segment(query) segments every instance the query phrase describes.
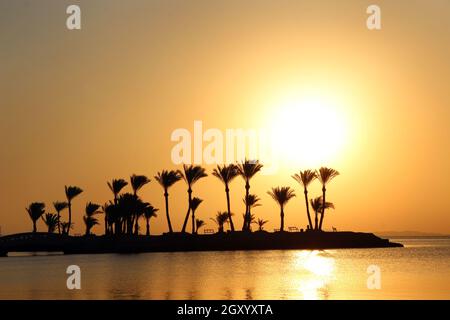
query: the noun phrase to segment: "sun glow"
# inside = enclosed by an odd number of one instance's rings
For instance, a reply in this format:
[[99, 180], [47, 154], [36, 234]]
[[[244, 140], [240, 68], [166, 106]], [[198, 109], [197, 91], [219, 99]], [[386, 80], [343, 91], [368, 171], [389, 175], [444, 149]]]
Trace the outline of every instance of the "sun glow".
[[306, 166], [321, 166], [335, 160], [344, 147], [347, 141], [347, 123], [343, 109], [338, 99], [323, 94], [307, 95], [301, 94], [287, 97], [276, 103], [271, 119], [273, 134], [275, 141], [273, 144], [275, 151], [283, 161], [290, 165], [290, 164]]

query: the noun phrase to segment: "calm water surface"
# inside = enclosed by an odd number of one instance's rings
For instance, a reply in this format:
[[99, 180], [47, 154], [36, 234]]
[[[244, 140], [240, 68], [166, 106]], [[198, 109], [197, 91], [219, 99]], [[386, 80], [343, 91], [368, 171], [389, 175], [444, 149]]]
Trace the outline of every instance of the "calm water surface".
[[[150, 253], [127, 255], [112, 254], [98, 255], [43, 255], [35, 256], [25, 255], [0, 258], [0, 299], [450, 299], [450, 239], [437, 239], [401, 238], [393, 241], [404, 243], [405, 248], [374, 249], [350, 249], [315, 251], [304, 250], [173, 253]], [[66, 286], [66, 267], [73, 264], [81, 266], [81, 290], [68, 290]], [[367, 268], [371, 265], [377, 265], [381, 270], [381, 290], [371, 290], [367, 289]]]

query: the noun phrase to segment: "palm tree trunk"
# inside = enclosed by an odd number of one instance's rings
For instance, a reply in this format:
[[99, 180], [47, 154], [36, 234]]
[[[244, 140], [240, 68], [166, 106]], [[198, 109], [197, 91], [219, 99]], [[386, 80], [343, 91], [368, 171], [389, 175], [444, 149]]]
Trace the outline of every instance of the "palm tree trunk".
[[[129, 233], [132, 234], [137, 234], [137, 232], [136, 230], [138, 217], [137, 213], [134, 213], [134, 211], [131, 215], [130, 229]], [[135, 195], [136, 199], [138, 199], [137, 192], [135, 189], [133, 192], [134, 197]], [[136, 218], [136, 223], [135, 221]]]
[[225, 191], [226, 193], [227, 205], [228, 217], [229, 219], [231, 231], [233, 232], [235, 231], [234, 226], [231, 215], [230, 204], [230, 202], [229, 189], [227, 184]]
[[128, 234], [131, 235], [133, 234], [133, 230], [134, 222], [133, 217], [132, 215], [129, 219], [128, 224]]
[[33, 220], [33, 233], [36, 233], [37, 231], [36, 221]]
[[321, 218], [320, 216], [319, 230], [322, 230], [322, 226], [323, 222], [325, 209], [326, 199], [326, 189], [324, 185], [322, 189], [323, 194], [322, 209]]
[[186, 228], [187, 224], [191, 209], [191, 204], [192, 190], [190, 187], [188, 190], [188, 198], [189, 204], [187, 212], [183, 225], [181, 233], [185, 233]]
[[105, 235], [108, 235], [109, 232], [108, 231], [107, 216], [106, 212], [105, 214], [104, 212], [105, 217], [104, 215], [104, 223], [105, 231]]
[[146, 235], [149, 236], [150, 236], [150, 231], [149, 218], [146, 218]]
[[284, 230], [284, 211], [283, 207], [281, 207], [280, 218], [281, 218], [280, 221], [281, 219], [280, 231], [283, 232]]
[[314, 230], [317, 230], [318, 228], [318, 214], [319, 213], [315, 212], [315, 225]]
[[312, 221], [311, 219], [309, 207], [308, 194], [307, 188], [304, 188], [304, 193], [306, 205], [308, 221], [309, 223], [310, 228], [311, 230], [313, 226], [312, 225]]
[[192, 220], [192, 234], [195, 234], [195, 212], [196, 211], [192, 210], [192, 218], [191, 216]]
[[70, 231], [70, 229], [72, 221], [72, 216], [71, 203], [69, 200], [68, 204], [69, 218], [68, 222], [69, 226], [67, 229], [66, 234], [69, 235]]
[[139, 225], [138, 220], [139, 222], [139, 218], [136, 214], [134, 229], [134, 234], [137, 235], [138, 235], [139, 231]]
[[246, 194], [245, 198], [246, 202], [246, 209], [244, 218], [244, 222], [242, 230], [245, 231], [247, 231], [249, 228], [249, 222], [248, 224], [249, 216], [249, 205], [247, 204], [247, 200], [249, 195], [249, 191], [250, 187], [249, 182], [250, 181], [246, 180], [245, 191], [246, 189]]
[[120, 222], [121, 221], [116, 221], [115, 224], [115, 234], [118, 235], [122, 233], [122, 226]]
[[164, 194], [165, 200], [166, 216], [169, 229], [169, 233], [173, 233], [173, 231], [170, 219], [169, 211], [168, 192], [166, 188]]
[[324, 216], [324, 213], [321, 213], [320, 215], [319, 230], [322, 231], [322, 224]]
[[58, 223], [57, 224], [58, 230], [58, 234], [61, 234], [60, 225], [60, 213], [61, 212], [57, 211], [57, 219]]

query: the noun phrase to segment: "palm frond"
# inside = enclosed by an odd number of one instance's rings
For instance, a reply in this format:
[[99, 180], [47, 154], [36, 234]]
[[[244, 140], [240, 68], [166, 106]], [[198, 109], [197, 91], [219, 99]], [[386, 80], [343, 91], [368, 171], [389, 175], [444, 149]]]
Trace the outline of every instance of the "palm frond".
[[190, 205], [192, 210], [195, 211], [196, 211], [199, 206], [203, 201], [203, 200], [197, 197], [193, 197], [195, 198], [192, 198]]
[[55, 208], [56, 212], [60, 212], [68, 207], [68, 203], [67, 202], [63, 202], [58, 201], [54, 202], [53, 201], [54, 210]]
[[123, 188], [128, 185], [128, 182], [123, 179], [114, 179], [110, 182], [107, 182], [107, 184], [112, 193], [116, 196], [120, 193]]
[[80, 188], [76, 186], [65, 186], [65, 192], [68, 202], [69, 202], [74, 198], [83, 192], [84, 191]]
[[89, 202], [86, 204], [85, 211], [86, 215], [91, 217], [97, 214], [101, 213], [101, 211], [99, 210], [101, 206], [99, 204], [91, 203], [93, 202]]
[[[310, 199], [310, 203], [313, 210], [318, 213], [322, 211], [323, 200], [322, 196], [317, 197], [312, 199]], [[335, 209], [334, 204], [331, 202], [326, 202], [325, 205], [325, 209]]]
[[322, 167], [318, 170], [317, 175], [317, 177], [321, 183], [321, 184], [325, 186], [328, 183], [334, 178], [339, 175], [339, 172], [338, 171], [331, 168], [323, 167]]
[[239, 174], [240, 175], [246, 180], [250, 180], [253, 176], [261, 170], [263, 166], [264, 165], [260, 164], [258, 160], [249, 160], [245, 159], [245, 160], [237, 165], [237, 169]]
[[58, 225], [59, 221], [58, 222], [58, 217], [56, 214], [50, 213], [46, 213], [42, 218], [42, 219], [48, 228], [48, 232], [51, 233], [53, 233]]
[[294, 190], [289, 187], [275, 187], [277, 188], [272, 188], [272, 190], [267, 192], [280, 206], [284, 206], [289, 200], [296, 196]]
[[151, 180], [144, 175], [137, 175], [133, 174], [130, 178], [131, 185], [134, 192], [135, 193], [137, 193], [144, 185], [148, 184]]
[[32, 221], [37, 221], [45, 212], [45, 203], [39, 202], [32, 202], [26, 209]]
[[313, 170], [307, 169], [309, 170], [300, 171], [299, 174], [295, 174], [291, 177], [293, 178], [305, 188], [307, 188], [310, 183], [314, 181], [317, 177], [317, 172]]
[[217, 165], [217, 168], [214, 168], [212, 174], [220, 180], [226, 185], [232, 181], [235, 177], [239, 175], [239, 172], [237, 166], [233, 164], [228, 164], [230, 165], [225, 165], [221, 166]]
[[251, 194], [247, 195], [249, 196], [243, 198], [243, 200], [244, 204], [250, 208], [252, 208], [257, 207], [262, 205], [258, 203], [260, 200], [260, 199], [257, 195]]
[[74, 223], [71, 223], [69, 226], [69, 222], [61, 222], [60, 224], [62, 229], [62, 233], [65, 234], [67, 233], [68, 229], [73, 229]]
[[265, 224], [268, 223], [268, 220], [265, 220], [260, 218], [256, 221], [253, 221], [253, 223], [257, 224], [259, 228], [260, 231], [262, 231], [264, 227]]
[[147, 219], [149, 219], [153, 217], [157, 217], [157, 216], [156, 212], [160, 210], [156, 208], [151, 205], [148, 205], [144, 210], [144, 217]]
[[197, 230], [202, 227], [206, 224], [203, 220], [197, 219], [195, 220], [196, 226], [196, 228]]
[[228, 220], [228, 214], [229, 213], [225, 212], [218, 211], [215, 218], [209, 218], [213, 221], [220, 227], [220, 226], [224, 227], [223, 226]]
[[154, 176], [155, 180], [165, 189], [167, 189], [177, 182], [182, 179], [182, 176], [179, 171], [171, 170], [172, 171], [163, 170], [160, 172], [158, 172], [156, 176]]
[[183, 167], [183, 172], [179, 171], [183, 179], [188, 185], [188, 186], [192, 186], [194, 184], [199, 180], [202, 178], [207, 176], [207, 175], [204, 168], [200, 166], [196, 165], [188, 165], [184, 164]]

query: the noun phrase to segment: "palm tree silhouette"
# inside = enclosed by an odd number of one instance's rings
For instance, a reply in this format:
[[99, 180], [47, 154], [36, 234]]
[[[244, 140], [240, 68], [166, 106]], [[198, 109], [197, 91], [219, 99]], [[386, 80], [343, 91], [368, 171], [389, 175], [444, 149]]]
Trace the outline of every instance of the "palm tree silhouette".
[[53, 203], [54, 208], [57, 213], [57, 218], [58, 222], [57, 226], [58, 230], [58, 233], [61, 234], [60, 221], [60, 215], [61, 211], [67, 208], [68, 207], [68, 203], [67, 202], [63, 202], [57, 201]]
[[120, 218], [120, 233], [125, 233], [129, 235], [133, 234], [134, 219], [139, 212], [142, 212], [142, 208], [143, 204], [142, 200], [135, 194], [129, 193], [124, 193], [119, 196], [118, 200], [117, 209], [117, 213]]
[[264, 227], [265, 224], [268, 223], [268, 220], [259, 219], [256, 221], [256, 225], [257, 224], [259, 229], [257, 230], [262, 231], [263, 231]]
[[[312, 209], [315, 213], [315, 224], [314, 229], [317, 230], [319, 229], [318, 220], [318, 215], [319, 213], [322, 214], [322, 207], [323, 203], [322, 196], [320, 196], [310, 200]], [[334, 207], [333, 203], [329, 202], [326, 202], [325, 205], [325, 209], [329, 209], [330, 208], [334, 209]]]
[[117, 235], [121, 233], [121, 218], [119, 214], [118, 208], [118, 204], [114, 204], [113, 202], [109, 201], [110, 202], [106, 202], [102, 207], [102, 210], [105, 215], [106, 223], [108, 227], [107, 229], [108, 229], [106, 234], [115, 234]]
[[146, 220], [146, 235], [149, 236], [150, 236], [150, 219], [153, 217], [157, 217], [156, 211], [160, 210], [156, 208], [151, 205], [147, 205], [144, 210], [144, 214], [143, 214]]
[[251, 209], [262, 205], [259, 203], [260, 199], [257, 195], [251, 194], [250, 194], [243, 199], [242, 199], [245, 205], [245, 206], [249, 208], [249, 212], [251, 213]]
[[69, 230], [68, 232], [69, 229], [73, 229], [73, 223], [69, 225], [69, 223], [67, 222], [60, 222], [61, 228], [62, 228], [61, 230], [62, 234], [68, 234]]
[[192, 192], [192, 187], [196, 182], [202, 178], [207, 176], [205, 169], [200, 166], [195, 165], [189, 165], [183, 164], [183, 172], [179, 171], [183, 179], [188, 186], [188, 208], [181, 232], [184, 233], [186, 228], [189, 216], [191, 210]]
[[280, 232], [284, 232], [284, 208], [287, 203], [291, 199], [296, 196], [295, 195], [294, 190], [289, 187], [275, 187], [277, 188], [272, 188], [272, 190], [267, 192], [278, 204], [280, 207]]
[[107, 184], [114, 196], [114, 204], [117, 204], [117, 201], [119, 194], [124, 187], [128, 185], [128, 182], [123, 179], [114, 179], [110, 182], [107, 182]]
[[[249, 217], [250, 225], [250, 226], [248, 230], [249, 231], [251, 232], [252, 230], [251, 226], [252, 224], [256, 224], [257, 222], [256, 216], [254, 214], [250, 213], [250, 219]], [[246, 216], [246, 215], [244, 213], [242, 216], [244, 220]], [[258, 204], [257, 206], [259, 206]]]
[[98, 219], [94, 216], [102, 212], [99, 209], [101, 206], [97, 204], [90, 202], [89, 201], [86, 205], [85, 210], [85, 215], [83, 218], [84, 222], [86, 226], [86, 231], [85, 236], [90, 235], [90, 231], [94, 226], [99, 224]]
[[42, 218], [42, 219], [47, 226], [48, 230], [48, 233], [53, 233], [56, 229], [57, 226], [59, 226], [59, 220], [57, 214], [50, 213], [46, 213]]
[[214, 218], [209, 218], [213, 221], [218, 225], [218, 231], [219, 233], [223, 233], [224, 231], [224, 225], [228, 220], [229, 216], [227, 212], [223, 212], [219, 211], [216, 215], [216, 217]]
[[177, 182], [182, 179], [182, 178], [181, 174], [177, 171], [171, 170], [172, 171], [162, 170], [160, 173], [159, 171], [155, 177], [154, 177], [164, 190], [165, 204], [166, 214], [167, 224], [168, 222], [169, 233], [173, 233], [169, 212], [169, 203], [168, 198], [169, 196], [168, 191], [171, 186]]
[[[113, 194], [114, 198], [114, 204], [117, 205], [118, 196], [123, 188], [128, 185], [127, 181], [123, 179], [114, 179], [110, 182], [106, 182], [109, 188]], [[105, 222], [105, 235], [109, 234], [111, 232], [108, 228], [108, 220], [109, 220], [107, 212], [103, 210], [105, 214], [104, 218]]]
[[203, 201], [202, 199], [195, 197], [193, 198], [192, 199], [190, 205], [192, 212], [192, 234], [194, 234], [196, 233], [195, 224], [195, 212], [199, 206]]
[[251, 194], [250, 193], [247, 197], [243, 198], [243, 203], [244, 201], [245, 207], [249, 209], [248, 210], [247, 214], [244, 213], [243, 218], [244, 220], [248, 220], [248, 226], [246, 230], [247, 231], [251, 231], [251, 224], [255, 222], [256, 220], [255, 216], [251, 213], [251, 210], [256, 207], [261, 206], [260, 202], [259, 204], [260, 199], [257, 195]]
[[292, 176], [295, 180], [303, 186], [304, 190], [305, 201], [309, 226], [310, 229], [312, 230], [313, 227], [309, 208], [308, 191], [307, 189], [310, 183], [316, 179], [317, 175], [315, 171], [311, 170], [303, 170], [305, 171], [300, 171], [300, 173]]
[[229, 216], [229, 220], [231, 231], [234, 232], [235, 230], [233, 222], [231, 215], [230, 204], [229, 187], [229, 183], [237, 176], [239, 175], [239, 172], [235, 164], [230, 164], [228, 165], [223, 165], [221, 168], [218, 164], [217, 166], [218, 167], [213, 170], [213, 175], [219, 179], [224, 184], [225, 188], [226, 197], [227, 205], [227, 211]]
[[[130, 178], [130, 180], [134, 195], [137, 196], [137, 192], [145, 185], [149, 183], [150, 183], [151, 180], [144, 175], [137, 175], [133, 174]], [[133, 212], [132, 221], [133, 219], [135, 231], [134, 233], [137, 234], [139, 228], [138, 223], [139, 217], [139, 213], [143, 213], [141, 212]]]
[[134, 226], [134, 234], [137, 235], [138, 235], [139, 231], [139, 226], [137, 222], [138, 221], [140, 217], [144, 216], [147, 209], [148, 208], [152, 205], [151, 204], [147, 202], [143, 202], [139, 197], [138, 200], [136, 204], [137, 205], [135, 213], [136, 222]]
[[[253, 160], [251, 161], [246, 159], [237, 165], [237, 169], [239, 173], [245, 182], [245, 186], [246, 194], [244, 200], [249, 196], [250, 185], [250, 181], [252, 177], [262, 169], [263, 165], [257, 160]], [[249, 231], [251, 222], [250, 221], [250, 209], [247, 204], [246, 207], [245, 216], [242, 231]]]
[[334, 178], [339, 175], [339, 172], [331, 168], [323, 167], [321, 167], [318, 172], [317, 176], [322, 185], [322, 199], [323, 203], [322, 208], [322, 212], [319, 225], [319, 230], [321, 230], [324, 216], [324, 212], [326, 208], [326, 185]]
[[37, 228], [36, 223], [41, 216], [45, 213], [45, 204], [40, 202], [32, 202], [26, 209], [32, 221], [33, 225], [33, 233], [37, 233]]
[[330, 209], [335, 209], [335, 207], [333, 203], [331, 202], [327, 202], [326, 201], [325, 206], [322, 211], [320, 222], [321, 220], [321, 222], [319, 226], [319, 230], [322, 230], [322, 224], [324, 220], [325, 210]]
[[137, 195], [137, 192], [145, 185], [149, 183], [150, 183], [151, 180], [144, 175], [137, 175], [133, 174], [130, 178], [130, 180], [134, 195]]
[[[84, 191], [80, 188], [76, 186], [65, 186], [65, 192], [68, 204], [69, 216], [69, 220], [68, 222], [69, 226], [72, 226], [72, 200], [77, 196], [83, 192]], [[71, 228], [67, 228], [67, 235], [69, 235], [70, 229]]]
[[198, 219], [196, 219], [196, 227], [195, 234], [199, 234], [198, 233], [199, 228], [203, 227], [205, 224], [206, 223], [202, 220]]

